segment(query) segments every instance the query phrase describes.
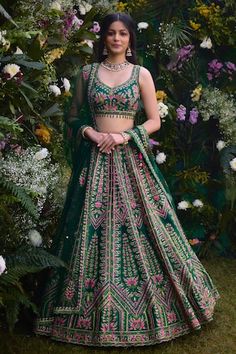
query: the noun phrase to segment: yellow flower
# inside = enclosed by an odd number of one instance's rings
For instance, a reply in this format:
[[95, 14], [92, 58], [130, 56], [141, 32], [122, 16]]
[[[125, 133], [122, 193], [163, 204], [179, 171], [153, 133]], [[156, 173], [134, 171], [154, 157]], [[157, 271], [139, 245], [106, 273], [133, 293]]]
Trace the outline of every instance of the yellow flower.
[[196, 87], [193, 91], [191, 95], [192, 101], [199, 101], [200, 98], [202, 94], [202, 86], [200, 85]]
[[35, 129], [35, 135], [37, 135], [40, 141], [41, 141], [47, 144], [50, 143], [51, 138], [51, 134], [50, 134], [52, 130], [53, 129], [49, 128], [46, 126], [42, 124], [39, 124], [39, 128]]
[[192, 246], [199, 243], [200, 242], [199, 239], [195, 238], [194, 239], [190, 239], [188, 240], [189, 242]]
[[190, 20], [189, 22], [191, 27], [195, 30], [198, 30], [201, 26], [201, 24], [197, 23], [193, 22], [195, 21]]
[[64, 54], [65, 50], [64, 48], [56, 48], [52, 50], [47, 53], [45, 57], [47, 63], [50, 64], [55, 60], [58, 59]]
[[163, 99], [164, 101], [167, 97], [167, 94], [162, 90], [157, 90], [156, 92], [156, 96], [157, 100], [163, 102]]
[[66, 91], [62, 94], [67, 97], [72, 96], [72, 93], [70, 91]]
[[199, 14], [206, 18], [209, 18], [209, 16], [211, 12], [208, 6], [204, 5], [203, 5], [199, 7], [198, 10]]
[[116, 4], [117, 13], [118, 12], [125, 12], [128, 5], [129, 4], [124, 2], [120, 2]]

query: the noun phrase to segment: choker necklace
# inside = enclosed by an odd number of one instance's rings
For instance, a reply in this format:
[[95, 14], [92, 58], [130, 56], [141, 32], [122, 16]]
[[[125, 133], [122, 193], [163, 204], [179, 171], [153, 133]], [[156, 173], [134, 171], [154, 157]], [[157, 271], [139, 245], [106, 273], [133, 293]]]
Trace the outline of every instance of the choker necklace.
[[101, 62], [101, 66], [102, 66], [109, 70], [113, 71], [117, 71], [124, 70], [129, 64], [130, 66], [130, 62], [126, 60], [122, 63], [117, 63], [119, 64], [113, 63], [112, 64], [109, 60], [105, 59], [105, 60]]

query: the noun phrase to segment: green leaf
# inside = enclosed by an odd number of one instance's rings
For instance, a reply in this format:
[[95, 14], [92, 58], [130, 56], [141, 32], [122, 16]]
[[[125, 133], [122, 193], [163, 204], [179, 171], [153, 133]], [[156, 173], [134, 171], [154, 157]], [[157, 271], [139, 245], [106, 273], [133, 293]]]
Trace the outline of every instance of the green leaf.
[[45, 68], [45, 64], [41, 63], [42, 62], [33, 62], [32, 60], [32, 62], [21, 59], [17, 59], [19, 60], [16, 60], [16, 63], [20, 65], [22, 65], [26, 67], [38, 70], [41, 70]]
[[22, 80], [21, 85], [29, 89], [33, 92], [37, 94], [38, 92], [30, 85], [23, 81]]
[[43, 118], [44, 117], [48, 117], [56, 115], [62, 114], [62, 112], [60, 108], [58, 103], [53, 104], [47, 111], [46, 111], [41, 114]]
[[19, 186], [18, 186], [13, 182], [7, 179], [5, 176], [1, 175], [0, 181], [0, 185], [1, 185], [12, 192], [12, 194], [16, 196], [21, 204], [29, 213], [31, 215], [35, 218], [38, 219], [39, 216], [38, 213], [37, 209], [34, 204], [32, 200], [26, 192], [25, 189]]
[[25, 99], [28, 105], [31, 109], [32, 110], [34, 110], [33, 106], [31, 102], [24, 92], [20, 89], [19, 90], [20, 92]]

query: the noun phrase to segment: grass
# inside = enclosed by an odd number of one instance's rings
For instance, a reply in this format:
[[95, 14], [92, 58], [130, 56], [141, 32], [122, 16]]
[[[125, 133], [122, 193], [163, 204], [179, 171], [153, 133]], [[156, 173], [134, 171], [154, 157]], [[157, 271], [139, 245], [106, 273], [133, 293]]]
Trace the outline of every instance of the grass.
[[216, 305], [215, 310], [214, 320], [202, 326], [201, 330], [195, 331], [167, 342], [150, 346], [122, 348], [109, 347], [105, 348], [99, 347], [92, 347], [75, 345], [54, 341], [47, 337], [34, 335], [28, 331], [18, 327], [13, 335], [0, 330], [0, 353], [3, 354], [63, 354], [67, 353], [74, 354], [101, 354], [105, 353], [118, 354], [132, 353], [139, 354], [221, 354], [236, 354], [236, 259], [227, 259], [220, 257], [215, 257], [207, 260], [202, 260], [202, 262], [220, 292], [221, 296]]

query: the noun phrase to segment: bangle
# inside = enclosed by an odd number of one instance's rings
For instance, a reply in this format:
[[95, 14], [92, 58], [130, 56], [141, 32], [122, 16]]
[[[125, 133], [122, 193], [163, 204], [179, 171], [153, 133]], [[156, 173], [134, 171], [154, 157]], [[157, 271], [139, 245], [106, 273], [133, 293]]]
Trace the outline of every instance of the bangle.
[[122, 144], [128, 144], [128, 139], [129, 141], [128, 137], [129, 139], [129, 134], [122, 132], [119, 133], [122, 135], [122, 136], [124, 140], [124, 143]]
[[81, 133], [84, 139], [88, 139], [87, 138], [84, 134], [85, 130], [89, 128], [93, 128], [90, 126], [86, 126], [83, 128], [82, 129]]

